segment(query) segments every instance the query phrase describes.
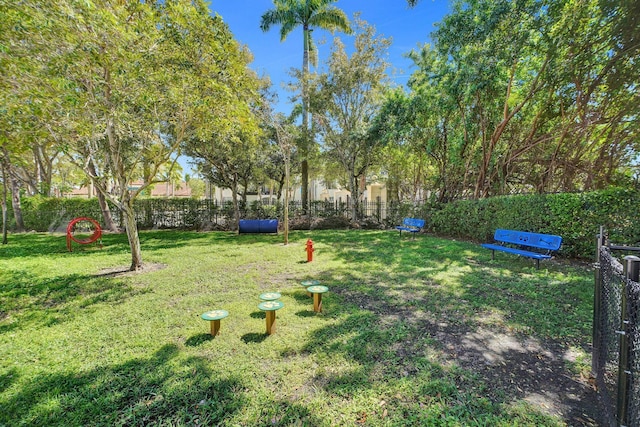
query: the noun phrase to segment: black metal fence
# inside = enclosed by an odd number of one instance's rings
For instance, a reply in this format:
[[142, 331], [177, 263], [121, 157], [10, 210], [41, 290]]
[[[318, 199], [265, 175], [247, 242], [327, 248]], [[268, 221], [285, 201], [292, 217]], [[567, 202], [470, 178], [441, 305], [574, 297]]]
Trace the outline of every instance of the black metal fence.
[[[231, 202], [220, 203], [214, 200], [172, 199], [140, 199], [135, 202], [136, 220], [140, 229], [233, 229], [235, 222], [234, 210]], [[330, 224], [338, 224], [342, 218], [344, 224], [350, 223], [353, 215], [351, 202], [340, 202], [318, 201], [312, 202], [306, 211], [299, 201], [289, 203], [289, 217], [292, 228], [306, 228], [321, 227], [323, 221], [327, 221], [327, 228]], [[417, 204], [373, 201], [359, 203], [356, 209], [356, 221], [363, 227], [387, 227], [399, 224], [405, 216], [421, 216], [425, 208], [424, 202]], [[282, 221], [284, 217], [284, 205], [280, 202], [255, 202], [239, 203], [240, 219], [259, 219], [276, 218]], [[71, 219], [66, 211], [62, 209], [58, 212], [47, 212], [48, 220], [42, 221], [49, 230], [67, 222]], [[124, 221], [120, 212], [116, 209], [111, 210], [115, 223], [124, 227]], [[98, 209], [94, 212], [83, 212], [82, 214], [98, 218], [102, 217]]]
[[633, 255], [624, 256], [621, 263], [612, 253], [619, 250], [621, 254], [640, 252], [640, 248], [612, 245], [602, 229], [598, 239], [595, 277], [592, 368], [602, 405], [611, 426], [640, 426], [640, 285], [639, 281], [640, 269], [640, 258]]

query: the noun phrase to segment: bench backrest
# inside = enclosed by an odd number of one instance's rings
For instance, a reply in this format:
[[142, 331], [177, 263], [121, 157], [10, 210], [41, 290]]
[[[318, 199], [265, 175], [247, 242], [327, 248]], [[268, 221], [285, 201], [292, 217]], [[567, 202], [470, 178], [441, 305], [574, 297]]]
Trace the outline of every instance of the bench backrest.
[[411, 227], [415, 227], [420, 228], [424, 227], [425, 221], [424, 219], [410, 218], [404, 218], [403, 223], [403, 225]]
[[535, 233], [512, 230], [497, 229], [494, 235], [494, 239], [497, 241], [507, 243], [527, 246], [547, 250], [557, 250], [561, 247], [562, 239], [560, 236]]

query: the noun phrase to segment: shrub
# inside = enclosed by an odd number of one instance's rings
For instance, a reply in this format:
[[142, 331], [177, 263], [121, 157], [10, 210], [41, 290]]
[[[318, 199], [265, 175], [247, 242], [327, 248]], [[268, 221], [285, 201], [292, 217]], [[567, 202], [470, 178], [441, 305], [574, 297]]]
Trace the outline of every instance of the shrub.
[[608, 230], [611, 241], [636, 246], [640, 240], [640, 225], [637, 210], [640, 205], [640, 192], [630, 189], [612, 188], [605, 190], [579, 194], [567, 193], [548, 195], [529, 195], [503, 196], [478, 200], [466, 200], [443, 204], [431, 204], [426, 215], [428, 229], [434, 233], [478, 241], [490, 241], [496, 228], [501, 228], [561, 235], [563, 239], [561, 254], [568, 257], [589, 258], [594, 257], [595, 237], [601, 225]]
[[[612, 242], [637, 246], [640, 242], [640, 223], [637, 211], [640, 204], [640, 192], [633, 189], [612, 188], [605, 190], [580, 194], [526, 195], [504, 196], [475, 200], [464, 200], [443, 204], [431, 202], [424, 204], [402, 203], [389, 203], [386, 208], [386, 216], [377, 211], [353, 225], [348, 218], [351, 210], [343, 203], [313, 202], [310, 216], [305, 215], [297, 202], [290, 203], [290, 229], [363, 228], [377, 228], [382, 224], [389, 228], [399, 225], [404, 217], [425, 218], [427, 230], [442, 235], [478, 241], [490, 241], [496, 228], [515, 229], [563, 236], [563, 244], [560, 254], [568, 257], [593, 258], [596, 236], [601, 225], [605, 226]], [[229, 229], [235, 224], [231, 202], [226, 202], [221, 206], [211, 201], [201, 201], [190, 199], [146, 199], [136, 200], [137, 223], [140, 228]], [[60, 230], [71, 219], [81, 216], [91, 217], [102, 223], [102, 216], [97, 199], [67, 199], [31, 197], [22, 199], [23, 215], [27, 229], [39, 231]], [[278, 218], [282, 221], [283, 209], [281, 203], [273, 206], [252, 202], [247, 206], [240, 204], [241, 216], [247, 218]], [[112, 207], [112, 214], [116, 223], [122, 223], [119, 212]]]

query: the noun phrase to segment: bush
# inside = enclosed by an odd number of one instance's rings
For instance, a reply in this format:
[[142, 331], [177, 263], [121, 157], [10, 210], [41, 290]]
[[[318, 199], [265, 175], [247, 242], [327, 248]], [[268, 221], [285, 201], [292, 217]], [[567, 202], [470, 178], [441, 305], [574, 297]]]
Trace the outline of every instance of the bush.
[[[611, 242], [636, 246], [640, 244], [640, 224], [637, 212], [640, 201], [640, 192], [633, 189], [612, 188], [607, 190], [577, 194], [529, 195], [504, 196], [478, 200], [464, 200], [445, 204], [433, 203], [420, 204], [404, 203], [389, 203], [386, 207], [386, 216], [372, 210], [355, 225], [349, 221], [350, 210], [345, 203], [313, 202], [310, 216], [304, 214], [297, 201], [290, 204], [290, 229], [365, 228], [379, 228], [381, 223], [389, 229], [397, 225], [406, 217], [425, 218], [425, 229], [437, 234], [483, 242], [491, 241], [495, 229], [501, 228], [561, 235], [564, 239], [560, 254], [567, 257], [594, 258], [595, 236], [602, 224], [608, 230]], [[231, 202], [221, 206], [212, 201], [185, 199], [149, 199], [137, 199], [135, 206], [139, 228], [230, 229], [235, 223]], [[64, 227], [69, 220], [84, 215], [103, 222], [97, 199], [67, 199], [31, 197], [22, 199], [23, 215], [27, 230], [50, 231]], [[282, 222], [283, 208], [281, 204], [271, 206], [253, 202], [246, 206], [240, 203], [241, 216], [245, 218], [278, 218]], [[112, 207], [112, 214], [116, 223], [123, 224], [119, 212]]]
[[601, 225], [607, 228], [611, 241], [622, 244], [637, 245], [640, 240], [640, 225], [637, 210], [640, 205], [640, 192], [630, 189], [611, 188], [606, 190], [578, 194], [568, 193], [548, 195], [528, 195], [504, 196], [478, 200], [470, 200], [458, 201], [446, 204], [431, 204], [426, 215], [428, 229], [434, 233], [478, 241], [490, 241], [496, 228], [500, 228], [560, 235], [563, 239], [563, 244], [560, 254], [568, 257], [593, 258], [595, 247], [595, 237]]

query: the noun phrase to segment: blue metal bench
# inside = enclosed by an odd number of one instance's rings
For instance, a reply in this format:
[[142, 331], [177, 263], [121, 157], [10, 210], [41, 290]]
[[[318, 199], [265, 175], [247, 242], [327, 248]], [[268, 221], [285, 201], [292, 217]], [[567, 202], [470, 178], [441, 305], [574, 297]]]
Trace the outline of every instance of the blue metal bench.
[[401, 236], [402, 230], [410, 233], [417, 233], [421, 231], [425, 224], [425, 220], [421, 219], [413, 218], [404, 218], [402, 226], [397, 226], [396, 229], [399, 230]]
[[[512, 230], [496, 229], [494, 236], [494, 240], [500, 244], [481, 244], [482, 247], [492, 250], [492, 260], [496, 251], [501, 251], [531, 258], [535, 259], [538, 270], [541, 259], [548, 259], [552, 257], [550, 252], [557, 250], [561, 247], [562, 239], [560, 236], [535, 233]], [[517, 248], [504, 245], [517, 245]], [[534, 251], [528, 249], [534, 249]]]

